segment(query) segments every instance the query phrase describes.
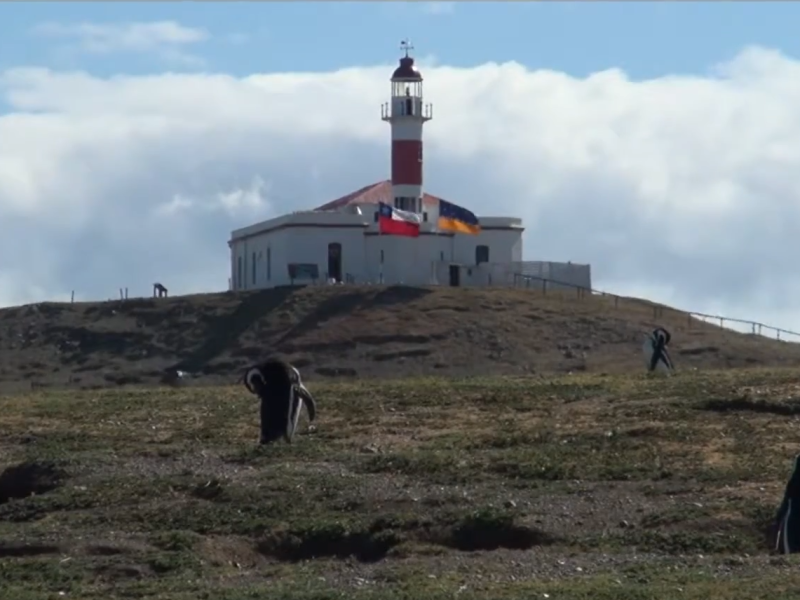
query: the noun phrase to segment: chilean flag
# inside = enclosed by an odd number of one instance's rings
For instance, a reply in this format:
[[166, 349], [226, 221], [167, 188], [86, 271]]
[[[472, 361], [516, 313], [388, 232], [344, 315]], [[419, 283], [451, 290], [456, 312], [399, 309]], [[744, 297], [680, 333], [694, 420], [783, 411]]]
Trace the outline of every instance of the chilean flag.
[[382, 202], [379, 202], [379, 230], [381, 234], [395, 235], [413, 237], [419, 237], [421, 219], [419, 215], [411, 212], [400, 210]]

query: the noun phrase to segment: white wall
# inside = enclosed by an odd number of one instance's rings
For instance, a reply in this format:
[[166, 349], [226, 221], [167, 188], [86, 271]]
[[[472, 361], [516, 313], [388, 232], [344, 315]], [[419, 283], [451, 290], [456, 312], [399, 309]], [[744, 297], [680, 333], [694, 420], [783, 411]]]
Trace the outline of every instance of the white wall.
[[[514, 285], [513, 266], [507, 263], [481, 263], [480, 265], [468, 264], [458, 264], [459, 272], [459, 283], [461, 287], [510, 287]], [[445, 286], [449, 285], [451, 263], [435, 262], [432, 266], [432, 270], [435, 274], [437, 283]]]
[[485, 245], [489, 247], [489, 262], [500, 263], [519, 262], [522, 258], [522, 229], [512, 229], [510, 230], [484, 230], [478, 235], [455, 234], [454, 239], [454, 250], [453, 262], [465, 265], [476, 265], [476, 248], [480, 245]]
[[[450, 235], [436, 235], [436, 217], [421, 225], [421, 235], [417, 238], [408, 238], [396, 236], [367, 235], [364, 280], [359, 276], [358, 281], [382, 282], [387, 284], [400, 283], [415, 285], [427, 285], [438, 282], [446, 284], [449, 280], [447, 276], [442, 279], [441, 274], [433, 265], [443, 261], [448, 264], [452, 262], [468, 266], [476, 266], [476, 249], [480, 244], [489, 246], [489, 262], [509, 262], [522, 260], [522, 228], [483, 231], [477, 235], [458, 234]], [[496, 219], [494, 226], [515, 226], [520, 223], [519, 219]], [[368, 229], [367, 233], [375, 233], [379, 230], [373, 222]], [[381, 250], [383, 250], [383, 264], [381, 264]]]
[[[313, 263], [318, 265], [320, 277], [324, 278], [328, 268], [328, 243], [335, 242], [342, 244], [342, 273], [363, 271], [364, 249], [363, 231], [374, 219], [372, 212], [359, 213], [355, 208], [345, 212], [305, 211], [292, 213], [234, 230], [230, 240], [232, 289], [237, 290], [266, 288], [290, 283], [287, 267], [287, 263]], [[238, 265], [241, 256], [244, 276], [240, 281]], [[253, 253], [255, 253], [255, 284], [253, 278]]]
[[[357, 283], [374, 283], [424, 285], [436, 283], [448, 284], [448, 269], [440, 270], [433, 265], [456, 263], [468, 268], [476, 266], [476, 246], [489, 245], [489, 263], [511, 263], [522, 254], [521, 230], [483, 231], [477, 236], [463, 235], [434, 235], [432, 224], [423, 224], [423, 231], [429, 232], [416, 238], [379, 235], [377, 225], [371, 223], [358, 227], [289, 227], [261, 234], [251, 234], [243, 239], [231, 241], [231, 270], [232, 290], [250, 290], [289, 284], [287, 263], [317, 263], [321, 280], [325, 278], [328, 270], [328, 243], [339, 243], [342, 247], [342, 276], [352, 275]], [[476, 271], [473, 285], [488, 285], [493, 270], [486, 268]], [[471, 285], [469, 278], [462, 274], [462, 285]], [[503, 279], [498, 273], [495, 278]], [[242, 278], [239, 272], [240, 260]]]
[[[462, 234], [436, 235], [436, 213], [421, 225], [422, 234], [417, 238], [378, 235], [378, 227], [374, 219], [375, 205], [362, 206], [362, 215], [351, 212], [302, 212], [286, 215], [234, 231], [230, 242], [232, 290], [259, 289], [289, 284], [287, 263], [312, 263], [317, 265], [321, 279], [325, 279], [328, 269], [328, 244], [339, 243], [342, 248], [342, 275], [352, 275], [357, 283], [407, 284], [412, 285], [449, 284], [449, 263], [462, 264], [461, 285], [513, 285], [513, 273], [524, 271], [524, 265], [548, 265], [552, 263], [522, 263], [522, 228], [520, 219], [497, 217], [482, 217], [481, 221], [485, 228], [478, 236]], [[476, 248], [481, 245], [489, 246], [489, 264], [476, 266]], [[530, 267], [526, 269], [533, 275], [544, 276], [542, 267]], [[565, 282], [583, 277], [561, 272]], [[241, 278], [239, 269], [241, 259]]]
[[356, 276], [364, 271], [365, 254], [364, 227], [358, 228], [293, 228], [284, 230], [280, 233], [286, 237], [286, 251], [282, 271], [282, 275], [285, 279], [284, 283], [290, 283], [286, 263], [317, 263], [321, 279], [326, 279], [328, 271], [328, 246], [332, 243], [341, 243], [342, 276], [349, 274]]
[[285, 248], [285, 239], [280, 235], [284, 230], [252, 236], [231, 243], [231, 278], [233, 290], [246, 290], [259, 289], [281, 284], [277, 281], [283, 280], [286, 271]]
[[[518, 281], [516, 275], [521, 274], [547, 280], [546, 290], [571, 289], [578, 287], [591, 289], [591, 270], [590, 265], [570, 263], [535, 261], [522, 261], [505, 263], [484, 263], [478, 266], [464, 264], [460, 266], [460, 285], [464, 287], [513, 286], [528, 286], [537, 289], [541, 289], [541, 280]], [[449, 285], [449, 262], [436, 262], [431, 267], [440, 285]]]
[[448, 236], [430, 235], [421, 235], [417, 238], [380, 235], [365, 235], [367, 256], [363, 280], [360, 276], [358, 282], [368, 281], [374, 283], [382, 282], [388, 284], [400, 283], [412, 285], [431, 285], [431, 262], [435, 260], [450, 260], [452, 239]]
[[[341, 244], [342, 268], [343, 276], [349, 273], [357, 277], [365, 272], [365, 243], [364, 228], [334, 228], [292, 227], [254, 236], [233, 243], [234, 257], [232, 276], [234, 290], [257, 289], [290, 284], [287, 264], [292, 263], [310, 263], [317, 264], [320, 278], [325, 280], [328, 270], [328, 244], [333, 243]], [[243, 269], [246, 275], [242, 283], [238, 277], [238, 257], [242, 258]], [[252, 264], [254, 253], [256, 262], [255, 283], [253, 279]]]

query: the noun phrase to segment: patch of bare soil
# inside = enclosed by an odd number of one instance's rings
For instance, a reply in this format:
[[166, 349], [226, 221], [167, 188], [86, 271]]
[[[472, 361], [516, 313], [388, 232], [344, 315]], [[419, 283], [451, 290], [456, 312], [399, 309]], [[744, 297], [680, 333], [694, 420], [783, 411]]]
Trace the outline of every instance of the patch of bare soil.
[[0, 473], [0, 505], [15, 499], [22, 499], [34, 495], [40, 495], [54, 490], [60, 486], [65, 476], [63, 470], [51, 462], [41, 461], [30, 461], [8, 467]]

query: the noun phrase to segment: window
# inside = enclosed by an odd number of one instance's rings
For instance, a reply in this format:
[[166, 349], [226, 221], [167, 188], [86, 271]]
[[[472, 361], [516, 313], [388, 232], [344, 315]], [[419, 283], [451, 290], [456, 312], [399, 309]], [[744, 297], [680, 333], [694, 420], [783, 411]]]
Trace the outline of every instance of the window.
[[251, 266], [252, 278], [252, 284], [255, 285], [257, 280], [256, 263], [256, 254], [254, 251], [252, 254], [252, 262]]
[[423, 147], [421, 141], [420, 144], [418, 151], [418, 159], [420, 163], [423, 162]]
[[240, 289], [243, 285], [243, 260], [242, 256], [238, 256], [238, 262], [237, 275], [235, 285], [235, 289]]
[[428, 214], [429, 213], [425, 212], [423, 214], [423, 220], [424, 222], [428, 222]]
[[413, 99], [411, 98], [406, 98], [405, 105], [406, 103], [406, 114], [410, 116], [414, 114], [413, 109]]
[[489, 247], [485, 245], [480, 245], [476, 247], [475, 254], [475, 259], [476, 265], [489, 262]]
[[376, 222], [376, 224], [379, 220], [379, 211], [375, 211], [374, 216], [374, 222]]
[[409, 197], [398, 197], [394, 199], [395, 207], [401, 210], [417, 213], [418, 212], [418, 199]]
[[269, 247], [267, 248], [266, 259], [266, 275], [267, 281], [271, 281], [271, 248]]

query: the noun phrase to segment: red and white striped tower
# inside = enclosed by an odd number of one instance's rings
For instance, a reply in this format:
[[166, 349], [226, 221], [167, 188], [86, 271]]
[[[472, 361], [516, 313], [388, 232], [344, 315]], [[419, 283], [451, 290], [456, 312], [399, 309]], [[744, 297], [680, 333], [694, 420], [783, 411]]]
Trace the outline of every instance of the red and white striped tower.
[[394, 207], [422, 214], [423, 158], [423, 124], [432, 118], [432, 106], [423, 104], [422, 76], [414, 64], [414, 59], [408, 55], [413, 46], [407, 41], [403, 41], [400, 48], [405, 52], [391, 78], [391, 102], [382, 105], [382, 119], [391, 125], [391, 178]]

